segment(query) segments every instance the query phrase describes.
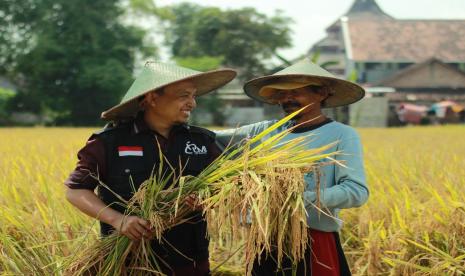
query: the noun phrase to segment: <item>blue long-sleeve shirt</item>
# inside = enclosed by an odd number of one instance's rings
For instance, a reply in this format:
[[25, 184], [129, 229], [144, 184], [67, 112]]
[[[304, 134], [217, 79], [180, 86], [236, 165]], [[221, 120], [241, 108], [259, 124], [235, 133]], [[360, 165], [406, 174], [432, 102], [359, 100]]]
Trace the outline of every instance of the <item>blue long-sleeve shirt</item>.
[[[340, 230], [342, 223], [337, 217], [340, 209], [358, 207], [367, 201], [369, 193], [364, 170], [361, 141], [357, 133], [352, 127], [330, 120], [318, 125], [311, 127], [298, 129], [285, 137], [283, 142], [301, 136], [307, 136], [310, 141], [307, 146], [310, 148], [316, 148], [324, 146], [334, 142], [338, 142], [326, 152], [332, 152], [339, 151], [342, 153], [335, 156], [335, 159], [342, 162], [346, 167], [335, 164], [326, 165], [322, 167], [320, 175], [320, 204], [324, 212], [317, 210], [310, 202], [315, 203], [316, 199], [316, 183], [314, 173], [308, 173], [304, 175], [306, 186], [305, 191], [303, 195], [308, 214], [307, 221], [310, 228], [328, 232], [335, 232]], [[218, 141], [226, 146], [233, 137], [233, 143], [241, 140], [247, 137], [253, 137], [277, 121], [265, 121], [245, 126], [235, 129], [216, 131]], [[282, 131], [290, 126], [290, 124], [285, 124], [269, 135], [272, 135]], [[331, 214], [330, 216], [323, 213]]]

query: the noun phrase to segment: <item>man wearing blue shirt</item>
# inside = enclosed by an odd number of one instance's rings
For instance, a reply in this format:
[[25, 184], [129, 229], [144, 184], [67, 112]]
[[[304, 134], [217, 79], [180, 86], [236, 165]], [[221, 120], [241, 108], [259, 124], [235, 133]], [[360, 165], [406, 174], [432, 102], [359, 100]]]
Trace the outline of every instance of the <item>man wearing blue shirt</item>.
[[[297, 275], [331, 276], [350, 275], [350, 271], [341, 246], [338, 233], [343, 223], [338, 218], [339, 209], [359, 207], [366, 202], [369, 194], [364, 171], [361, 142], [358, 135], [353, 128], [327, 118], [322, 112], [322, 108], [341, 106], [351, 104], [364, 97], [364, 89], [353, 83], [335, 77], [327, 71], [305, 59], [272, 75], [265, 76], [248, 81], [244, 87], [245, 93], [253, 99], [270, 104], [279, 104], [286, 114], [307, 106], [304, 110], [295, 117], [293, 121], [279, 128], [277, 132], [296, 126], [284, 139], [291, 139], [301, 136], [309, 137], [308, 147], [316, 148], [336, 142], [327, 152], [341, 152], [334, 158], [344, 165], [333, 164], [323, 166], [317, 176], [312, 173], [305, 174], [306, 188], [303, 195], [306, 205], [311, 247], [307, 250], [305, 259], [300, 261], [297, 267]], [[232, 137], [236, 141], [244, 138], [254, 136], [277, 121], [271, 120], [244, 126], [237, 129], [226, 130], [217, 132], [217, 139], [226, 145]], [[278, 269], [275, 260], [275, 256], [268, 256], [264, 255], [254, 263], [252, 275], [292, 275], [292, 265], [290, 260], [283, 260], [282, 268]], [[317, 200], [316, 181], [318, 177], [320, 185], [319, 210], [315, 205]]]

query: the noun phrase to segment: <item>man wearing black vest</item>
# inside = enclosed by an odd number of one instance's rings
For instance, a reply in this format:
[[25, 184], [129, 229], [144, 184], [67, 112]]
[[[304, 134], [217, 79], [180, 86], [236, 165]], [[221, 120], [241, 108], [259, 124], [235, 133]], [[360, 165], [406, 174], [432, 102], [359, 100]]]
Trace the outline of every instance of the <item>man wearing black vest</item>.
[[[117, 203], [118, 199], [112, 192], [98, 184], [99, 180], [127, 201], [134, 192], [131, 182], [137, 189], [144, 180], [148, 179], [161, 158], [160, 153], [176, 168], [183, 167], [183, 175], [197, 175], [219, 155], [220, 151], [215, 143], [215, 134], [205, 129], [188, 125], [187, 122], [191, 112], [196, 106], [195, 97], [209, 92], [222, 86], [234, 78], [237, 73], [228, 69], [215, 70], [204, 73], [177, 66], [161, 63], [149, 62], [123, 98], [121, 103], [102, 113], [102, 119], [113, 121], [103, 129], [93, 134], [79, 153], [77, 166], [64, 183], [67, 187], [66, 196], [69, 202], [88, 215], [99, 220], [101, 224], [101, 232], [104, 236], [115, 230], [135, 241], [151, 236], [151, 230], [147, 221], [135, 216], [124, 216], [124, 208]], [[206, 223], [198, 209], [196, 215], [190, 222], [174, 227], [162, 235], [167, 243], [152, 242], [152, 247], [157, 255], [167, 264], [163, 266], [163, 272], [168, 275], [209, 275], [208, 248], [208, 240], [206, 236]], [[93, 192], [97, 187], [98, 195]]]

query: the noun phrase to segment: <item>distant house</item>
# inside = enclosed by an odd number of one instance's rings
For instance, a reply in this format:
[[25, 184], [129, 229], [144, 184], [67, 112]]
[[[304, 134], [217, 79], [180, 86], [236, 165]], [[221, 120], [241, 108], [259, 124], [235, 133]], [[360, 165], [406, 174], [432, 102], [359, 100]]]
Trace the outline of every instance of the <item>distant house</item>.
[[[216, 95], [221, 100], [221, 104], [223, 108], [222, 112], [225, 116], [224, 125], [233, 127], [243, 125], [262, 120], [266, 118], [265, 114], [266, 112], [263, 104], [253, 100], [246, 95], [243, 90], [243, 84], [237, 79], [235, 79], [218, 90]], [[201, 109], [197, 109], [193, 112], [195, 123], [203, 125], [210, 125], [214, 124], [213, 115], [206, 111]]]
[[[430, 105], [443, 100], [451, 100], [465, 106], [465, 20], [450, 20], [396, 19], [382, 10], [375, 0], [355, 0], [350, 9], [326, 28], [326, 36], [312, 46], [306, 54], [299, 58], [318, 56], [317, 64], [331, 64], [324, 68], [338, 77], [354, 81], [367, 88], [367, 96], [356, 104], [346, 107], [323, 110], [327, 115], [345, 123], [361, 126], [381, 127], [395, 124], [399, 122], [394, 113], [400, 103]], [[242, 85], [238, 82], [234, 82], [219, 91], [219, 96], [226, 104], [234, 116], [229, 116], [228, 125], [243, 124], [277, 116], [278, 108], [262, 105], [247, 98], [242, 90]], [[273, 69], [270, 73], [283, 69], [284, 65]]]
[[[222, 102], [224, 108], [223, 113], [226, 116], [224, 125], [234, 127], [252, 123], [268, 119], [275, 118], [276, 114], [280, 114], [281, 112], [280, 108], [261, 103], [250, 98], [243, 92], [243, 84], [244, 83], [235, 78], [232, 82], [217, 90], [218, 97]], [[210, 116], [198, 108], [195, 112], [199, 113], [203, 113], [203, 115], [197, 117], [203, 117], [203, 120], [197, 120], [198, 123], [205, 125], [211, 124], [213, 120]]]
[[398, 71], [386, 78], [374, 83], [374, 85], [393, 87], [396, 92], [388, 95], [389, 100], [394, 103], [399, 102], [413, 101], [422, 104], [429, 104], [447, 99], [461, 103], [465, 103], [465, 72], [452, 65], [443, 62], [435, 58], [431, 58], [421, 62], [417, 63], [406, 68]]
[[435, 58], [451, 66], [465, 71], [465, 20], [400, 20], [384, 19], [380, 20], [356, 19], [346, 17], [341, 20], [347, 32], [346, 65], [346, 70], [355, 69], [358, 73], [358, 81], [362, 83], [372, 83], [380, 81], [403, 69], [431, 58]]
[[[381, 104], [379, 110], [393, 110], [394, 106], [400, 102], [421, 102], [425, 104], [432, 104], [436, 101], [443, 99], [449, 99], [465, 104], [465, 88], [463, 83], [465, 68], [465, 20], [399, 20], [385, 13], [378, 5], [375, 0], [356, 0], [348, 12], [337, 20], [326, 29], [327, 35], [309, 49], [308, 56], [319, 53], [320, 58], [319, 63], [329, 61], [337, 61], [337, 64], [328, 67], [329, 71], [340, 77], [351, 79], [367, 87], [388, 87], [391, 93], [394, 87], [395, 93], [368, 94], [365, 105]], [[368, 113], [364, 114], [359, 104], [356, 112], [351, 112], [350, 108], [335, 109], [328, 112], [330, 116], [340, 117], [339, 120], [355, 123], [370, 121], [359, 119], [371, 115]], [[377, 126], [384, 126], [388, 124], [389, 114], [385, 114], [385, 118], [378, 121]], [[357, 120], [349, 118], [357, 114]], [[387, 97], [379, 100], [379, 95]]]

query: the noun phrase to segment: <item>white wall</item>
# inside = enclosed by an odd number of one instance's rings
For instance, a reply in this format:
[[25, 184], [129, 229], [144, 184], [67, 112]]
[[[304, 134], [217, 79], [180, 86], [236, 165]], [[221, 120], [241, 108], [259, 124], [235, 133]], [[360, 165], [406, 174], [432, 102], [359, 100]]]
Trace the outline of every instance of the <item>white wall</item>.
[[357, 127], [386, 127], [388, 119], [388, 99], [385, 97], [368, 97], [370, 98], [365, 98], [356, 103], [349, 105], [350, 125]]

